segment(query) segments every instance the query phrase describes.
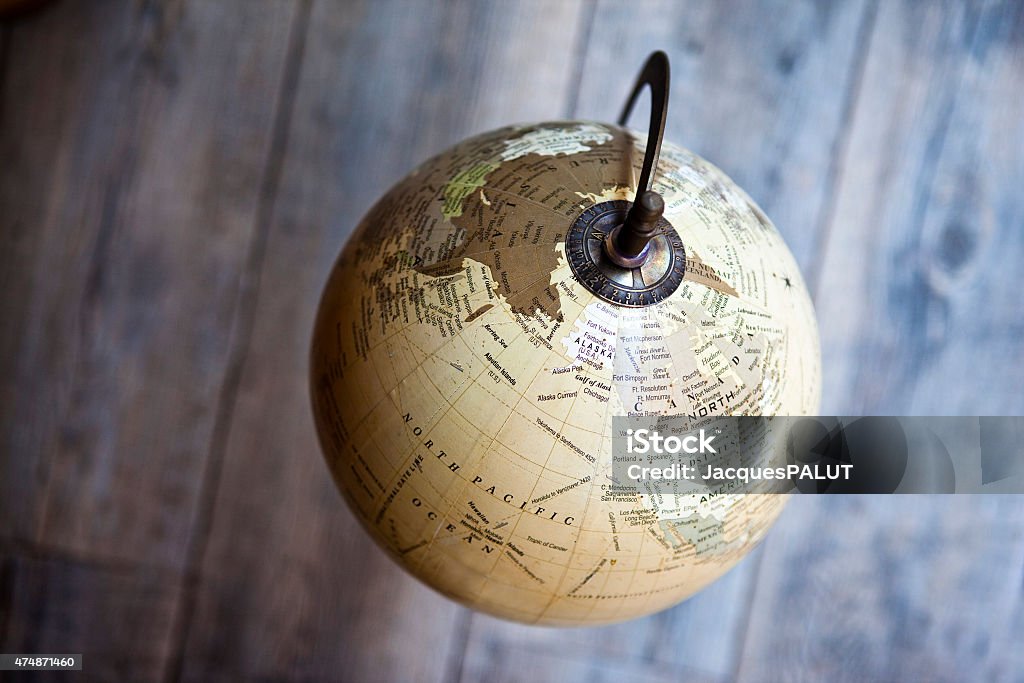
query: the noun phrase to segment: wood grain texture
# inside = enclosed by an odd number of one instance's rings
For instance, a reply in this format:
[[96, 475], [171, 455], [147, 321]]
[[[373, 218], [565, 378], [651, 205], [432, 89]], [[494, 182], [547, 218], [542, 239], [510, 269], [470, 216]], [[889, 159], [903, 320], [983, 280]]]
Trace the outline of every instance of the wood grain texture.
[[[846, 154], [817, 297], [824, 353], [826, 414], [1019, 414], [1024, 408], [1021, 323], [1024, 304], [1011, 286], [1024, 258], [1024, 206], [1018, 189], [1024, 184], [1024, 20], [1020, 3], [880, 4]], [[1020, 497], [799, 499], [785, 512], [769, 542], [758, 578], [740, 680], [931, 680], [1024, 681], [1024, 662], [1019, 645], [1024, 639], [1024, 509]]]
[[[0, 635], [3, 651], [9, 653], [83, 653], [83, 674], [90, 680], [130, 681], [161, 681], [170, 644], [171, 627], [180, 596], [172, 572], [132, 567], [115, 568], [72, 559], [8, 553], [0, 549]], [[68, 673], [12, 674], [7, 671], [3, 679], [68, 681]]]
[[540, 683], [563, 683], [570, 681], [593, 683], [666, 683], [684, 681], [691, 683], [711, 683], [717, 680], [701, 672], [690, 670], [683, 666], [667, 666], [647, 661], [602, 657], [602, 646], [605, 642], [601, 633], [595, 633], [589, 649], [583, 652], [538, 651], [534, 648], [521, 648], [511, 643], [496, 643], [489, 647], [469, 651], [459, 681], [469, 682], [484, 681], [488, 683], [518, 683], [525, 681]]
[[293, 677], [308, 680], [445, 680], [458, 665], [467, 613], [409, 578], [375, 547], [343, 505], [319, 453], [308, 407], [307, 362], [309, 338], [319, 291], [344, 240], [373, 201], [419, 161], [470, 134], [512, 121], [558, 117], [569, 89], [579, 4], [558, 4], [358, 2], [339, 12], [323, 2], [313, 6], [280, 181], [269, 226], [251, 335], [230, 424], [211, 535], [202, 560], [194, 614], [186, 625], [181, 670], [184, 680]]
[[7, 49], [9, 45], [9, 27], [4, 23], [0, 23], [0, 93], [4, 92], [4, 79], [6, 74], [7, 54]]
[[1019, 646], [1023, 635], [1022, 571], [1024, 567], [1024, 507], [1017, 496], [918, 496], [797, 498], [767, 544], [751, 612], [751, 622], [743, 653], [739, 681], [828, 681], [851, 682], [918, 680], [937, 681], [1024, 681]]
[[254, 216], [291, 10], [289, 3], [69, 3], [58, 4], [12, 27], [2, 117], [3, 248], [0, 257], [3, 330], [0, 334], [0, 448], [20, 456], [0, 459], [0, 516], [4, 533], [89, 557], [176, 567], [182, 565], [213, 427], [213, 410], [224, 374], [234, 309]]
[[1024, 126], [1024, 11], [1020, 3], [881, 3], [845, 158], [816, 297], [823, 344], [825, 414], [939, 414], [995, 415], [1024, 413], [1024, 302], [1016, 287], [1024, 257]]

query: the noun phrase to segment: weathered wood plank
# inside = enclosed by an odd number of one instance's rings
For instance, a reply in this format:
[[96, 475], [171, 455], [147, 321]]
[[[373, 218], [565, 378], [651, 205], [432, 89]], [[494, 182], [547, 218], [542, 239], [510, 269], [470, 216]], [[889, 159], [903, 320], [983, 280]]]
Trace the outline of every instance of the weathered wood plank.
[[[1018, 3], [949, 3], [945, 4], [881, 3], [845, 158], [817, 298], [823, 338], [826, 414], [1019, 414], [1024, 408], [1021, 324], [1024, 302], [1007, 288], [1024, 262], [1024, 202], [1018, 190], [1024, 183], [1024, 10]], [[1024, 619], [1021, 573], [1024, 562], [1024, 513], [1016, 497], [933, 497], [794, 500], [766, 547], [742, 661], [741, 680], [1021, 680]]]
[[9, 43], [9, 29], [6, 22], [0, 22], [0, 94], [2, 94], [4, 87], [4, 76], [6, 72], [7, 56], [7, 50]]
[[0, 249], [0, 450], [18, 456], [0, 459], [0, 529], [5, 533], [90, 557], [180, 566], [195, 512], [231, 335], [230, 325], [252, 227], [292, 5], [284, 1], [257, 3], [59, 3], [11, 28], [0, 138], [3, 245]]
[[510, 643], [494, 643], [491, 647], [470, 650], [459, 680], [465, 683], [485, 682], [490, 683], [567, 683], [576, 681], [590, 683], [666, 683], [684, 681], [695, 683], [716, 683], [720, 680], [699, 671], [695, 671], [679, 665], [667, 666], [649, 662], [606, 657], [604, 645], [615, 645], [607, 641], [601, 631], [592, 629], [592, 639], [587, 652], [538, 651], [533, 648], [524, 649]]
[[323, 2], [313, 6], [281, 180], [270, 223], [251, 338], [230, 425], [213, 527], [203, 560], [193, 617], [189, 621], [182, 666], [183, 679], [276, 678], [441, 681], [459, 666], [466, 612], [407, 577], [373, 545], [343, 505], [319, 453], [308, 406], [307, 363], [309, 337], [319, 292], [342, 242], [374, 200], [418, 162], [469, 134], [513, 121], [559, 117], [570, 87], [571, 59], [580, 7], [576, 2], [541, 3], [466, 2], [444, 3], [352, 2], [343, 13]]
[[[840, 144], [850, 104], [849, 94], [860, 68], [864, 34], [871, 21], [873, 8], [865, 2], [802, 4], [769, 2], [739, 3], [599, 2], [588, 43], [576, 116], [614, 120], [640, 65], [652, 48], [664, 49], [671, 58], [673, 91], [666, 137], [698, 151], [735, 178], [779, 225], [806, 272], [816, 246], [819, 222], [831, 196], [833, 155]], [[467, 650], [468, 664], [509, 649], [551, 658], [570, 656], [610, 662], [629, 661], [641, 672], [648, 665], [728, 681], [735, 671], [759, 557], [754, 553], [719, 582], [673, 610], [628, 624], [598, 629], [534, 630], [474, 615]], [[500, 656], [486, 667], [487, 679], [517, 676], [519, 661]], [[643, 128], [647, 113], [638, 109], [634, 125]], [[569, 668], [577, 677], [564, 680], [587, 680], [586, 672]]]
[[[47, 654], [83, 653], [83, 677], [91, 681], [161, 681], [171, 628], [177, 606], [179, 589], [174, 572], [131, 567], [111, 568], [98, 564], [0, 551], [0, 634], [3, 652]], [[30, 674], [33, 680], [68, 681], [68, 673]]]
[[[102, 85], [101, 74], [114, 63], [115, 40], [101, 41], [90, 59], [84, 59], [88, 41], [73, 40], [73, 31], [90, 38], [117, 32], [123, 17], [108, 5], [72, 18], [49, 13], [19, 22], [18, 33], [26, 40], [16, 59], [6, 58], [0, 105], [0, 159], [0, 199], [2, 228], [0, 247], [0, 356], [0, 451], [18, 456], [0, 458], [0, 526], [4, 534], [33, 539], [42, 514], [42, 501], [55, 432], [52, 414], [74, 363], [69, 350], [62, 349], [73, 329], [73, 323], [62, 310], [61, 274], [69, 269], [60, 261], [64, 251], [85, 251], [76, 232], [46, 229], [51, 187], [61, 187], [55, 178], [67, 164], [64, 140], [76, 126], [80, 102], [87, 97], [84, 84]], [[11, 25], [5, 25], [5, 54], [11, 51], [15, 36]], [[36, 300], [50, 301], [51, 313], [44, 312]], [[44, 254], [57, 239], [65, 248]], [[45, 268], [35, 268], [36, 262], [44, 262]]]
[[978, 680], [1020, 681], [1019, 645], [1023, 636], [1021, 581], [1024, 564], [1024, 507], [1012, 496], [900, 497], [857, 497], [801, 498], [794, 500], [765, 550], [739, 679], [746, 681], [858, 681], [901, 680], [955, 681]]
[[1024, 185], [1024, 25], [1020, 3], [953, 3], [945, 4], [883, 3], [852, 130], [816, 299], [823, 339], [825, 414], [1021, 414], [1024, 409], [1024, 363], [1024, 301], [1014, 287], [1024, 256], [1024, 197], [1018, 189]]

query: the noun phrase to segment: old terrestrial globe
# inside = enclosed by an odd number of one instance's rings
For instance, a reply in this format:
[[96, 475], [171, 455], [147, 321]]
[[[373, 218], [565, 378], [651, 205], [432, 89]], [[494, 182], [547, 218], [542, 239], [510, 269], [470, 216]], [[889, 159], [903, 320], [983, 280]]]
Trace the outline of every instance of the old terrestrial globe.
[[611, 474], [612, 418], [618, 415], [795, 415], [816, 413], [819, 397], [819, 348], [813, 309], [794, 260], [773, 224], [745, 193], [709, 162], [662, 139], [667, 101], [668, 64], [658, 52], [647, 63], [621, 119], [624, 123], [639, 92], [651, 88], [651, 123], [646, 134], [606, 123], [567, 121], [508, 127], [467, 140], [429, 160], [391, 189], [366, 215], [334, 266], [322, 296], [311, 344], [312, 407], [323, 452], [339, 490], [367, 531], [401, 566], [433, 588], [466, 605], [514, 621], [558, 625], [595, 624], [629, 619], [669, 607], [700, 590], [732, 567], [762, 538], [785, 504], [783, 495], [736, 494], [651, 497], [617, 486]]

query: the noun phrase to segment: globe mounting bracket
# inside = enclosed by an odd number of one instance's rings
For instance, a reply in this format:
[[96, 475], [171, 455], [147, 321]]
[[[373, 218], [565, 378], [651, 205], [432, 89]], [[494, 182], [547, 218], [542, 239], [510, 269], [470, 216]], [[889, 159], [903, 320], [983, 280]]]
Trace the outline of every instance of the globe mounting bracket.
[[651, 107], [646, 148], [634, 202], [615, 200], [592, 206], [578, 216], [569, 231], [566, 242], [567, 257], [576, 277], [587, 289], [606, 301], [627, 306], [646, 306], [666, 298], [680, 285], [685, 269], [685, 251], [676, 231], [664, 216], [665, 206], [663, 198], [651, 189], [659, 158], [667, 116], [670, 79], [669, 60], [664, 52], [656, 51], [648, 58], [620, 115], [618, 125], [625, 126], [645, 85], [651, 91]]
[[641, 72], [632, 91], [625, 104], [618, 120], [620, 126], [626, 125], [638, 98], [644, 87], [648, 86], [651, 91], [651, 106], [648, 139], [641, 175], [637, 187], [638, 196], [644, 192], [651, 190], [654, 172], [658, 163], [667, 116], [670, 81], [670, 69], [667, 55], [662, 51], [656, 51], [650, 55]]

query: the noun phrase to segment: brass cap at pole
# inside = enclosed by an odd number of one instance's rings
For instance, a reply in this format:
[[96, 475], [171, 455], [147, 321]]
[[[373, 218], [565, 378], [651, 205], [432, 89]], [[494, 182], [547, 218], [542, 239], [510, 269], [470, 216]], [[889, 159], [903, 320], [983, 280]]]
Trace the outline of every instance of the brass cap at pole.
[[650, 241], [657, 233], [658, 224], [664, 213], [665, 207], [662, 197], [656, 192], [648, 190], [641, 193], [631, 207], [623, 224], [610, 231], [604, 243], [605, 253], [611, 261], [622, 267], [633, 268], [643, 265], [648, 256]]

